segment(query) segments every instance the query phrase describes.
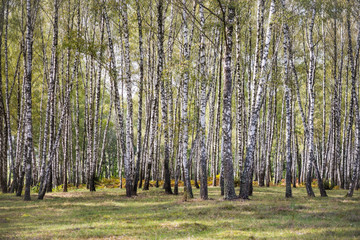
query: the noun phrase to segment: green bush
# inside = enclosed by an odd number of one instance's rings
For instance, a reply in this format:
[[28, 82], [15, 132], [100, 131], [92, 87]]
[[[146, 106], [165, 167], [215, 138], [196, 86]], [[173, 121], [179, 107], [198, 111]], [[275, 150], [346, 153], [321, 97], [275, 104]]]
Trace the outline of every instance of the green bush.
[[334, 182], [333, 182], [330, 180], [323, 180], [323, 183], [325, 190], [332, 190], [333, 189], [335, 185]]

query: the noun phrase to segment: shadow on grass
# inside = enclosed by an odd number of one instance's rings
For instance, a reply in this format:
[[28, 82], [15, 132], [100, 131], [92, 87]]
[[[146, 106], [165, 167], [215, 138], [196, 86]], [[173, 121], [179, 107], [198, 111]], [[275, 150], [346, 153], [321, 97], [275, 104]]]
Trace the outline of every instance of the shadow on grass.
[[[0, 239], [54, 239], [103, 238], [108, 237], [144, 239], [181, 239], [185, 238], [210, 239], [247, 239], [252, 238], [259, 239], [263, 238], [318, 239], [340, 238], [347, 239], [360, 235], [360, 219], [359, 196], [350, 200], [338, 197], [344, 194], [342, 190], [329, 192], [329, 198], [307, 198], [304, 188], [294, 189], [294, 199], [284, 199], [284, 187], [264, 188], [254, 187], [254, 195], [251, 201], [223, 201], [218, 188], [209, 188], [209, 197], [214, 200], [206, 201], [192, 199], [187, 202], [182, 202], [182, 195], [167, 195], [160, 189], [153, 188], [149, 191], [139, 191], [138, 195], [131, 198], [126, 198], [124, 190], [114, 189], [103, 189], [92, 193], [84, 191], [77, 191], [66, 193], [48, 193], [43, 201], [26, 202], [12, 195], [0, 195], [0, 226]], [[198, 196], [198, 190], [194, 189], [194, 195]]]

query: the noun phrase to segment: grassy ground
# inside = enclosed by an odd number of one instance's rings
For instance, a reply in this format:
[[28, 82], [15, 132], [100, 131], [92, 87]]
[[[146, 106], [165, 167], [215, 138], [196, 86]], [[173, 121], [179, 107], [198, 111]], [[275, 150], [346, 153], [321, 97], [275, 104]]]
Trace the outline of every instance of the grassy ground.
[[119, 189], [98, 189], [95, 193], [91, 193], [86, 190], [74, 190], [67, 193], [60, 192], [47, 194], [43, 201], [36, 200], [36, 194], [32, 196], [33, 201], [27, 202], [13, 195], [0, 195], [0, 239], [83, 239], [87, 238], [96, 239], [242, 239], [360, 239], [360, 194], [356, 191], [353, 198], [344, 198], [345, 191], [341, 190], [328, 191], [329, 198], [307, 198], [305, 188], [299, 188], [293, 189], [294, 199], [284, 199], [285, 187], [254, 188], [254, 195], [250, 201], [223, 201], [220, 195], [220, 188], [210, 188], [209, 193], [211, 200], [203, 201], [199, 199], [199, 190], [194, 189], [195, 198], [184, 203], [182, 195], [176, 196], [164, 194], [162, 189], [153, 188], [149, 191], [140, 190], [138, 196], [131, 198], [125, 198], [125, 190]]

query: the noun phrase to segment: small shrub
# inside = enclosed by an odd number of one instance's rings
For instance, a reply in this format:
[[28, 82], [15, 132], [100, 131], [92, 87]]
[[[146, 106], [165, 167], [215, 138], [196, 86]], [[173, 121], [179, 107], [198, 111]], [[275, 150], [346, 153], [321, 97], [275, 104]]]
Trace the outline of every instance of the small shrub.
[[331, 190], [335, 187], [334, 183], [330, 180], [323, 180], [323, 183], [325, 190]]
[[38, 184], [32, 187], [31, 190], [32, 191], [36, 193], [39, 193], [40, 183], [38, 183]]
[[235, 177], [234, 181], [235, 187], [239, 187], [241, 182], [239, 178], [237, 177]]

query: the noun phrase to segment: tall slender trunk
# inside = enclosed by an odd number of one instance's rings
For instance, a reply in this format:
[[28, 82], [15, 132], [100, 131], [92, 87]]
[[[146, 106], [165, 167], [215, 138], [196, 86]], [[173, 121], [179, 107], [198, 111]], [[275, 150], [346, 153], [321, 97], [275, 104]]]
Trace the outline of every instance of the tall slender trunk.
[[[6, 123], [6, 115], [3, 96], [2, 89], [2, 62], [2, 43], [3, 29], [4, 13], [6, 5], [5, 0], [1, 2], [2, 5], [0, 9], [0, 176], [0, 185], [3, 193], [7, 193], [7, 160], [8, 134], [7, 127], [9, 128]], [[30, 192], [28, 192], [28, 196], [25, 197], [25, 200], [30, 200]], [[31, 70], [30, 73], [31, 75]]]
[[169, 130], [168, 123], [168, 107], [167, 94], [165, 84], [166, 79], [162, 79], [164, 60], [164, 55], [163, 44], [164, 40], [163, 17], [163, 1], [159, 0], [157, 7], [158, 11], [158, 68], [157, 72], [158, 76], [158, 81], [160, 81], [161, 87], [161, 95], [162, 117], [162, 122], [164, 130], [164, 188], [166, 193], [172, 194], [171, 185], [170, 173], [169, 166], [169, 157], [170, 159], [169, 150], [169, 137], [168, 128]]
[[[353, 196], [353, 192], [357, 183], [358, 179], [358, 170], [360, 158], [360, 122], [359, 107], [357, 91], [357, 80], [356, 80], [358, 64], [359, 57], [360, 43], [360, 30], [357, 39], [357, 43], [355, 51], [355, 60], [353, 54], [351, 37], [350, 14], [348, 10], [347, 15], [348, 45], [348, 52], [351, 70], [351, 81], [352, 85], [350, 105], [349, 116], [348, 135], [352, 128], [352, 124], [355, 114], [355, 149], [353, 157], [352, 168], [352, 173], [348, 192], [346, 196], [351, 197]], [[349, 175], [350, 177], [350, 170]], [[350, 3], [350, 1], [347, 2]]]
[[26, 110], [25, 119], [25, 146], [24, 150], [25, 154], [24, 156], [26, 180], [25, 186], [25, 190], [24, 201], [31, 201], [30, 192], [31, 181], [32, 161], [33, 148], [32, 125], [32, 98], [31, 94], [32, 90], [31, 88], [32, 84], [32, 50], [33, 32], [33, 28], [32, 24], [33, 16], [34, 11], [31, 5], [31, 0], [27, 0], [26, 3], [27, 18], [27, 22], [26, 27], [27, 27], [26, 40], [26, 77], [24, 89], [25, 101], [25, 112]]
[[275, 4], [274, 0], [272, 0], [271, 3], [269, 17], [269, 23], [267, 31], [261, 64], [260, 78], [257, 89], [255, 104], [251, 109], [251, 114], [249, 124], [248, 140], [247, 144], [244, 170], [241, 179], [240, 193], [240, 197], [244, 199], [248, 199], [250, 193], [250, 189], [252, 181], [251, 176], [252, 176], [251, 171], [253, 163], [254, 157], [254, 153], [256, 145], [256, 135], [259, 117], [260, 110], [263, 96], [264, 87], [267, 77], [266, 75], [268, 67], [268, 58], [269, 48], [272, 32], [272, 27], [273, 21], [272, 17], [275, 12]]
[[184, 174], [184, 187], [186, 187], [186, 191], [190, 198], [194, 197], [193, 196], [192, 189], [190, 179], [190, 163], [187, 155], [188, 145], [188, 95], [189, 73], [189, 62], [190, 58], [188, 32], [187, 16], [186, 5], [186, 0], [182, 0], [183, 6], [183, 15], [182, 13], [183, 21], [183, 61], [185, 61], [185, 65], [183, 74], [182, 97], [182, 109], [181, 114], [182, 132], [181, 136], [182, 152], [182, 158]]
[[[9, 177], [6, 189], [3, 186], [2, 191], [6, 190], [6, 193], [10, 185], [11, 179], [12, 167], [14, 164], [14, 158], [12, 142], [11, 126], [10, 117], [10, 102], [11, 94], [9, 91], [9, 76], [8, 69], [9, 71], [8, 50], [8, 28], [9, 22], [8, 24], [9, 10], [9, 2], [11, 1], [6, 1], [6, 4], [2, 6], [6, 7], [5, 16], [5, 23], [4, 50], [5, 64], [4, 62], [5, 70], [5, 99], [6, 111], [3, 115], [5, 118], [5, 131], [2, 137], [8, 141], [6, 148], [2, 148], [1, 151], [5, 151], [1, 154], [8, 155], [5, 152], [8, 147], [10, 162], [10, 166]], [[6, 176], [8, 172], [7, 160], [3, 164], [3, 182], [7, 182]], [[16, 76], [18, 71], [21, 52], [20, 53], [17, 62], [14, 76], [13, 85], [16, 80]], [[1, 36], [3, 34], [0, 34], [0, 42], [2, 41]], [[2, 80], [0, 77], [0, 82], [2, 86]], [[2, 32], [2, 26], [0, 26], [1, 30]], [[1, 145], [4, 147], [6, 146], [6, 145]], [[1, 65], [1, 59], [0, 63]], [[1, 73], [1, 67], [0, 70]], [[0, 45], [1, 47], [1, 42]], [[1, 53], [0, 57], [1, 58]]]
[[126, 159], [127, 159], [124, 163], [125, 167], [126, 185], [126, 193], [128, 197], [132, 197], [131, 196], [133, 189], [132, 187], [133, 183], [133, 161], [134, 157], [133, 146], [133, 116], [132, 83], [131, 79], [130, 58], [129, 31], [128, 24], [127, 5], [126, 0], [122, 0], [122, 14], [124, 35], [125, 59], [125, 67], [126, 77], [125, 79], [127, 104], [126, 129]]
[[232, 88], [232, 56], [231, 58], [233, 41], [232, 40], [233, 30], [233, 26], [235, 19], [235, 9], [231, 0], [228, 7], [228, 15], [226, 21], [224, 15], [224, 25], [226, 26], [225, 39], [225, 48], [224, 71], [224, 80], [223, 103], [222, 135], [223, 139], [222, 140], [223, 144], [222, 151], [222, 162], [224, 170], [224, 199], [229, 200], [236, 198], [236, 195], [234, 185], [234, 172], [233, 168], [232, 145], [232, 141], [231, 110]]
[[[265, 0], [258, 0], [257, 7], [257, 28], [256, 41], [255, 52], [254, 67], [253, 72], [253, 76], [252, 80], [249, 75], [249, 80], [251, 79], [249, 93], [249, 111], [251, 112], [254, 105], [256, 94], [258, 82], [257, 76], [261, 67], [260, 63], [261, 63], [262, 56], [263, 50], [263, 44], [264, 20]], [[249, 68], [250, 70], [251, 68], [251, 63]]]
[[[102, 67], [100, 63], [98, 70], [98, 78], [99, 79], [95, 80], [96, 84], [94, 91], [95, 91], [95, 109], [93, 125], [93, 129], [90, 133], [92, 136], [91, 141], [92, 139], [92, 147], [91, 151], [92, 151], [91, 155], [92, 157], [91, 162], [92, 160], [92, 166], [90, 170], [89, 177], [89, 185], [90, 191], [95, 191], [95, 182], [96, 170], [98, 162], [98, 150], [99, 142], [98, 138], [99, 138], [98, 134], [99, 124], [100, 99], [101, 90]], [[100, 45], [102, 45], [104, 38], [104, 21], [102, 16], [101, 14], [100, 23]], [[100, 51], [99, 57], [102, 61], [103, 55], [103, 51], [101, 48]], [[95, 75], [94, 78], [96, 77]]]
[[[222, 78], [223, 74], [222, 73], [223, 65], [221, 62], [223, 58], [223, 44], [221, 39], [220, 55], [221, 57], [219, 60], [219, 65], [218, 76], [219, 80], [218, 83], [217, 104], [216, 109], [217, 107], [216, 119], [215, 126], [213, 150], [215, 157], [214, 155], [213, 162], [213, 186], [216, 186], [217, 177], [219, 165], [218, 162], [219, 156], [220, 142], [219, 144], [220, 126], [221, 105], [222, 82]], [[220, 184], [220, 180], [219, 178], [219, 182]]]
[[[323, 56], [323, 82], [322, 86], [323, 92], [323, 107], [322, 126], [322, 153], [322, 163], [321, 174], [323, 178], [325, 177], [326, 157], [326, 153], [325, 146], [326, 146], [325, 142], [326, 122], [326, 93], [325, 89], [326, 75], [326, 55], [325, 36], [324, 21], [322, 21], [322, 28]], [[336, 31], [335, 34], [335, 38], [334, 42], [336, 45]], [[336, 63], [336, 56], [334, 59]], [[334, 50], [336, 50], [336, 47], [334, 47]]]
[[[113, 44], [110, 27], [110, 24], [108, 16], [106, 10], [105, 5], [103, 5], [103, 13], [107, 31], [108, 37], [108, 42], [110, 54], [111, 66], [110, 73], [112, 80], [112, 86], [114, 94], [114, 101], [116, 109], [118, 125], [120, 132], [120, 143], [122, 152], [122, 156], [128, 167], [129, 165], [128, 161], [130, 161], [130, 160], [126, 154], [125, 132], [124, 129], [123, 117], [122, 110], [120, 104], [120, 100], [118, 90], [118, 75], [115, 58], [115, 54]], [[127, 188], [127, 196], [130, 197], [131, 195], [131, 188]], [[131, 185], [131, 181], [129, 178], [129, 183], [128, 187], [132, 186]], [[121, 177], [119, 181], [122, 181]]]
[[341, 187], [345, 186], [344, 185], [342, 169], [342, 163], [341, 158], [342, 160], [341, 137], [341, 117], [342, 87], [343, 78], [344, 56], [344, 44], [345, 46], [344, 40], [345, 40], [344, 36], [346, 32], [345, 33], [342, 27], [341, 29], [341, 45], [339, 73], [337, 79], [334, 79], [335, 83], [334, 89], [335, 88], [337, 88], [333, 90], [337, 92], [336, 102], [335, 100], [334, 105], [335, 110], [334, 119], [334, 123], [335, 127], [334, 131], [335, 131], [334, 135], [335, 147], [335, 153], [336, 167], [335, 165], [336, 170], [337, 182], [336, 184]]
[[[289, 38], [289, 29], [285, 18], [284, 20], [283, 27], [284, 41], [283, 39], [284, 55], [284, 78], [285, 76], [284, 83], [285, 92], [286, 112], [286, 195], [285, 193], [286, 198], [292, 197], [291, 182], [291, 168], [292, 162], [291, 141], [291, 122], [292, 118], [291, 113], [292, 115], [291, 104], [291, 92], [289, 87], [290, 83], [288, 66], [289, 52], [288, 54]], [[282, 6], [285, 10], [285, 0], [281, 0]]]
[[[13, 149], [13, 145], [12, 147], [13, 142], [11, 134], [10, 111], [10, 106], [7, 106], [7, 111], [6, 115], [7, 119], [7, 124], [9, 144], [9, 149], [10, 159], [11, 163], [9, 171], [9, 176], [8, 187], [10, 192], [13, 193], [16, 188], [17, 178], [18, 174], [16, 174], [16, 148]], [[16, 67], [13, 79], [13, 84], [11, 88], [11, 93], [13, 90], [13, 88], [16, 83], [16, 78], [18, 78], [19, 80], [20, 63], [22, 52], [22, 48], [18, 56]], [[7, 104], [6, 102], [7, 105], [10, 101], [11, 94], [9, 93], [10, 94], [7, 93], [8, 99], [9, 97]], [[13, 179], [12, 181], [10, 180]]]
[[[50, 75], [50, 79], [48, 85], [48, 96], [45, 119], [44, 128], [43, 142], [38, 144], [42, 144], [42, 154], [40, 174], [39, 181], [40, 179], [40, 192], [44, 186], [43, 186], [47, 156], [47, 152], [50, 151], [52, 146], [53, 126], [54, 122], [53, 120], [54, 116], [54, 112], [55, 92], [55, 88], [57, 76], [57, 65], [58, 60], [57, 56], [58, 34], [58, 11], [59, 5], [58, 0], [54, 0], [54, 11], [53, 30], [52, 51], [51, 60]], [[49, 144], [49, 151], [48, 149], [48, 143]]]
[[[244, 114], [245, 103], [244, 88], [245, 76], [246, 64], [244, 64], [245, 61], [241, 62], [241, 34], [240, 36], [241, 26], [240, 17], [238, 13], [236, 16], [236, 79], [237, 101], [236, 118], [237, 126], [236, 124], [237, 138], [237, 146], [238, 150], [236, 155], [238, 160], [238, 175], [240, 179], [243, 166], [243, 160], [244, 140], [243, 135], [244, 137], [244, 125], [245, 121]], [[245, 44], [245, 60], [248, 49], [248, 42], [247, 40], [248, 36], [246, 35], [244, 40]], [[241, 66], [243, 62], [243, 66]]]
[[[66, 117], [64, 130], [63, 145], [63, 169], [62, 174], [63, 192], [67, 192], [68, 190], [68, 175], [70, 170], [69, 167], [71, 157], [70, 146], [69, 142], [72, 140], [71, 138], [69, 129], [71, 125], [71, 102], [69, 102], [68, 107], [66, 110]], [[71, 80], [70, 78], [71, 76], [70, 64], [71, 58], [71, 54], [70, 49], [68, 46], [66, 53], [66, 80], [64, 76], [65, 81], [63, 81], [63, 83], [65, 92], [66, 92]], [[67, 21], [67, 34], [69, 38], [70, 36], [70, 31], [72, 30], [70, 24], [70, 16], [69, 14]], [[68, 0], [68, 10], [70, 13], [70, 0]]]
[[[147, 160], [146, 158], [145, 179], [143, 190], [149, 190], [149, 189], [151, 170], [154, 170], [156, 170], [156, 166], [152, 168], [153, 163], [155, 163], [156, 159], [157, 144], [157, 140], [156, 140], [158, 133], [158, 121], [159, 116], [158, 115], [159, 103], [158, 98], [159, 100], [159, 87], [161, 79], [160, 79], [158, 74], [162, 72], [162, 65], [159, 70], [159, 66], [158, 65], [157, 71], [157, 75], [155, 79], [154, 78], [153, 88], [153, 92], [151, 95], [152, 97], [150, 101], [150, 105], [151, 109], [150, 116], [151, 121], [150, 125], [149, 140], [148, 145], [149, 143], [149, 154]], [[149, 52], [150, 54], [150, 50], [149, 48]], [[161, 68], [160, 72], [159, 71]]]
[[104, 131], [104, 133], [101, 147], [100, 156], [100, 160], [97, 173], [98, 178], [101, 178], [102, 174], [102, 168], [104, 160], [106, 156], [105, 152], [106, 148], [106, 142], [109, 126], [112, 112], [113, 102], [113, 96], [111, 93], [110, 100], [110, 106], [107, 120], [106, 125]]
[[286, 39], [287, 37], [288, 31], [286, 23], [284, 26], [284, 56], [285, 78], [285, 90], [286, 112], [286, 193], [285, 195], [287, 198], [292, 197], [291, 184], [291, 166], [292, 162], [291, 141], [291, 94], [288, 84], [289, 86], [288, 63], [288, 56]]
[[136, 167], [134, 176], [134, 180], [133, 189], [135, 195], [137, 193], [137, 189], [139, 178], [140, 167], [142, 150], [141, 147], [142, 133], [141, 135], [142, 129], [142, 107], [143, 103], [144, 73], [144, 59], [143, 44], [142, 23], [142, 18], [140, 10], [140, 5], [139, 0], [136, 0], [137, 21], [138, 21], [139, 43], [139, 52], [140, 56], [139, 69], [140, 73], [139, 86], [139, 95], [138, 120], [138, 124], [137, 128], [138, 132], [137, 139], [137, 145], [136, 150], [137, 148], [136, 156], [137, 160], [136, 163]]
[[[79, 98], [79, 82], [78, 75], [75, 76], [76, 80], [76, 87], [75, 106], [74, 104], [75, 112], [75, 159], [76, 163], [75, 164], [75, 185], [78, 189], [78, 187], [80, 183], [80, 178], [79, 173], [81, 168], [80, 159], [80, 144], [79, 146], [80, 136], [79, 132], [80, 126], [80, 120], [79, 113], [80, 115]], [[80, 34], [80, 0], [78, 0], [77, 22], [78, 32], [78, 38]]]
[[207, 178], [207, 163], [208, 157], [207, 155], [205, 142], [206, 142], [205, 130], [206, 106], [206, 76], [207, 76], [205, 68], [206, 67], [205, 48], [205, 42], [204, 29], [205, 21], [202, 2], [200, 2], [199, 10], [200, 14], [200, 29], [201, 33], [200, 38], [200, 79], [201, 83], [200, 102], [200, 114], [199, 118], [200, 124], [199, 136], [200, 140], [200, 197], [205, 200], [208, 199]]
[[[23, 153], [24, 131], [24, 110], [23, 112], [24, 104], [24, 94], [21, 94], [22, 91], [20, 85], [20, 77], [19, 75], [18, 82], [18, 124], [16, 140], [15, 165], [14, 163], [13, 176], [14, 180], [10, 192], [16, 191], [16, 196], [21, 196], [21, 192], [23, 187], [23, 176], [22, 167], [21, 165], [23, 157]], [[24, 84], [22, 84], [22, 89], [24, 86]], [[23, 77], [23, 81], [24, 83], [24, 79]]]
[[180, 91], [180, 87], [177, 92], [176, 106], [175, 115], [175, 122], [177, 122], [177, 129], [176, 134], [177, 132], [177, 137], [179, 140], [177, 144], [177, 153], [175, 161], [174, 188], [174, 194], [177, 195], [178, 195], [178, 185], [180, 177], [181, 167], [182, 147], [180, 139], [181, 139], [181, 119], [180, 121], [181, 115], [180, 96], [181, 96]]
[[307, 193], [309, 197], [314, 197], [315, 195], [312, 189], [311, 182], [312, 184], [312, 167], [314, 166], [315, 173], [317, 177], [318, 181], [318, 185], [320, 193], [323, 197], [327, 196], [326, 192], [324, 188], [321, 176], [317, 163], [315, 155], [314, 132], [314, 121], [315, 99], [314, 89], [315, 69], [315, 54], [314, 49], [315, 47], [313, 41], [313, 31], [315, 20], [316, 11], [315, 7], [315, 3], [313, 0], [311, 8], [311, 21], [309, 25], [309, 52], [310, 56], [308, 76], [309, 105], [309, 109], [308, 126], [309, 129], [307, 142], [308, 148], [309, 159], [307, 163], [306, 184]]
[[306, 178], [306, 187], [307, 193], [309, 197], [315, 197], [311, 184], [312, 182], [312, 169], [314, 162], [315, 164], [314, 145], [314, 105], [315, 103], [313, 83], [314, 79], [315, 58], [314, 55], [313, 32], [314, 23], [315, 19], [316, 12], [314, 4], [316, 4], [312, 0], [311, 17], [311, 21], [309, 27], [309, 50], [310, 58], [308, 74], [307, 80], [309, 95], [309, 113], [308, 122], [309, 134], [307, 139], [309, 159], [307, 163]]

